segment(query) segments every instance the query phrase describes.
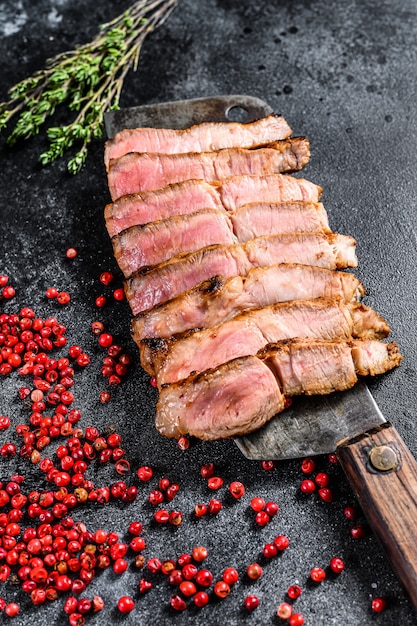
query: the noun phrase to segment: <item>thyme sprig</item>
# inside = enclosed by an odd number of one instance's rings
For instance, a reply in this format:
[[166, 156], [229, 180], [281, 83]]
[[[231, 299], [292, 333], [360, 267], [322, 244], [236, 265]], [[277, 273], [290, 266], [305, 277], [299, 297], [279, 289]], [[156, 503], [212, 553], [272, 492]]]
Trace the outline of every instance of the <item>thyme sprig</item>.
[[78, 144], [77, 153], [67, 162], [69, 173], [76, 174], [86, 162], [89, 143], [104, 136], [104, 112], [118, 109], [122, 89], [125, 78], [130, 69], [136, 70], [142, 45], [147, 35], [163, 23], [179, 0], [138, 0], [126, 11], [111, 21], [100, 26], [98, 35], [92, 41], [73, 50], [61, 53], [47, 60], [44, 69], [37, 71], [8, 90], [9, 100], [0, 104], [0, 130], [5, 129], [13, 118], [17, 117], [14, 127], [6, 139], [10, 146], [22, 139], [28, 139], [38, 133], [59, 105], [66, 105], [69, 110], [76, 113], [75, 119], [66, 125], [49, 127], [46, 132], [49, 142], [49, 149], [38, 157], [42, 164], [46, 165], [63, 156], [74, 144]]

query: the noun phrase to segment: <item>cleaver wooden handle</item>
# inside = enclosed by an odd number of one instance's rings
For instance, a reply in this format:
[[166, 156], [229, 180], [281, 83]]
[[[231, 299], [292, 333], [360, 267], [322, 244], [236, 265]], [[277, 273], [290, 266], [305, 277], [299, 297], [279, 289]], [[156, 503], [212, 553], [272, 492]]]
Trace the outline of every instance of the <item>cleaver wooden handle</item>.
[[388, 422], [383, 425], [353, 440], [340, 442], [337, 453], [344, 470], [355, 492], [363, 511], [380, 542], [394, 570], [406, 589], [413, 605], [417, 610], [417, 463], [393, 425]]

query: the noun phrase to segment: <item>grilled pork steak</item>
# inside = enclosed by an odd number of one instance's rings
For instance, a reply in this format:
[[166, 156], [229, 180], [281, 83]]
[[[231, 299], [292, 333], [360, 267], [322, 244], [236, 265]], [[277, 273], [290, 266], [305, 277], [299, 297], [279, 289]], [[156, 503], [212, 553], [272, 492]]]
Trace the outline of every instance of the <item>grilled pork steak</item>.
[[357, 302], [365, 291], [361, 283], [351, 274], [334, 270], [357, 266], [354, 239], [331, 232], [321, 198], [321, 188], [305, 179], [280, 173], [299, 170], [310, 160], [309, 143], [303, 138], [288, 139], [292, 131], [282, 117], [271, 115], [251, 124], [209, 123], [182, 130], [144, 128], [123, 131], [105, 144], [105, 160], [112, 202], [105, 207], [106, 226], [113, 243], [115, 256], [127, 279], [125, 291], [134, 315], [131, 334], [140, 348], [142, 363], [148, 372], [155, 375], [160, 392], [157, 407], [156, 426], [162, 434], [173, 438], [187, 433], [207, 440], [250, 433], [285, 408], [286, 396], [301, 394], [322, 394], [351, 387], [360, 375], [378, 375], [398, 365], [401, 359], [395, 343], [387, 344], [377, 340], [389, 334], [388, 324], [371, 309]]
[[300, 263], [330, 269], [339, 269], [357, 266], [356, 250], [356, 241], [351, 237], [334, 233], [326, 235], [319, 233], [297, 233], [293, 234], [273, 235], [264, 236], [249, 240], [242, 245], [252, 266], [264, 267], [278, 263]]
[[288, 234], [310, 232], [329, 233], [325, 211], [318, 208], [321, 204], [294, 202], [275, 204], [253, 204], [247, 205], [230, 214], [224, 210], [206, 209], [142, 225], [132, 226], [116, 235], [112, 239], [114, 254], [119, 266], [126, 278], [143, 267], [155, 265], [183, 253], [191, 252], [212, 244], [223, 244], [228, 245], [249, 240], [260, 235], [273, 234]]
[[181, 183], [172, 185], [155, 190], [125, 196], [106, 206], [104, 213], [107, 231], [111, 237], [134, 225], [149, 223], [175, 216], [191, 213], [203, 208], [224, 209], [216, 187], [200, 180], [189, 180]]
[[[321, 187], [303, 178], [296, 178], [287, 174], [274, 173], [276, 174], [254, 175], [249, 174], [232, 176], [221, 181], [213, 181], [209, 183], [217, 190], [221, 204], [225, 209], [232, 210], [239, 206], [252, 202], [276, 202], [294, 200], [300, 200], [316, 202], [320, 199], [322, 191]], [[181, 193], [181, 183], [172, 183], [178, 185], [175, 193]], [[112, 201], [120, 198], [111, 193]], [[188, 199], [182, 197], [182, 202]]]
[[232, 224], [226, 212], [214, 209], [204, 209], [193, 213], [168, 219], [128, 228], [112, 238], [113, 251], [118, 264], [126, 278], [143, 267], [155, 265], [180, 254], [194, 251], [212, 244], [220, 244], [229, 245], [237, 243], [237, 239], [233, 232]]
[[254, 202], [269, 202], [271, 203], [298, 200], [309, 202], [318, 202], [321, 196], [322, 191], [321, 187], [303, 178], [296, 178], [292, 176], [284, 174], [272, 174], [260, 176], [249, 175], [241, 176], [235, 176], [225, 180], [217, 187], [224, 207], [229, 210], [235, 210], [237, 207]]
[[299, 171], [308, 163], [310, 156], [309, 142], [305, 138], [300, 137], [273, 143], [265, 148], [250, 150], [242, 148], [228, 148], [212, 152], [175, 154], [147, 153], [132, 152], [110, 161], [108, 176], [109, 189], [112, 198], [118, 198], [128, 194], [155, 189], [186, 180], [195, 179], [202, 179], [207, 182], [218, 181], [237, 175], [263, 175]]
[[105, 217], [107, 230], [111, 237], [123, 230], [133, 225], [142, 224], [192, 212], [204, 208], [215, 208], [233, 211], [244, 204], [258, 202], [275, 203], [293, 201], [318, 202], [321, 192], [321, 188], [305, 179], [297, 179], [287, 175], [271, 175], [266, 177], [246, 176], [236, 176], [221, 182], [211, 184], [201, 180], [190, 180], [177, 183], [158, 189], [125, 196], [110, 204], [105, 207]]
[[314, 232], [331, 233], [329, 225], [327, 214], [322, 203], [318, 203], [299, 201], [290, 201], [278, 203], [252, 203], [244, 205], [229, 213], [234, 232], [240, 243], [263, 235], [274, 234], [285, 234], [305, 232]]
[[355, 242], [352, 238], [339, 235], [314, 234], [275, 235], [256, 238], [245, 243], [229, 246], [212, 245], [189, 254], [177, 257], [153, 267], [148, 271], [135, 274], [125, 282], [126, 295], [134, 315], [172, 298], [215, 275], [229, 277], [238, 275], [243, 276], [254, 267], [264, 267], [281, 263], [297, 263], [329, 268], [356, 266]]
[[259, 120], [246, 124], [236, 122], [212, 123], [205, 123], [193, 126], [184, 130], [147, 128], [129, 129], [123, 130], [106, 142], [104, 157], [106, 168], [108, 168], [110, 160], [130, 152], [150, 152], [164, 154], [168, 153], [205, 152], [234, 147], [251, 148], [267, 145], [274, 141], [288, 138], [293, 132], [283, 117], [272, 114]]
[[254, 355], [267, 344], [295, 337], [314, 337], [324, 339], [350, 338], [379, 339], [388, 336], [390, 330], [386, 322], [372, 309], [362, 304], [354, 303], [347, 305], [340, 300], [317, 299], [275, 304], [268, 307], [246, 311], [228, 321], [220, 323], [210, 328], [174, 337], [170, 340], [156, 339], [144, 339], [139, 345], [141, 353], [141, 364], [148, 373], [155, 376], [159, 387], [164, 384], [176, 382], [187, 377], [194, 372], [199, 372], [215, 367], [240, 356]]
[[177, 438], [183, 435], [193, 435], [202, 439], [212, 440], [224, 438], [251, 432], [259, 428], [276, 414], [284, 409], [285, 401], [275, 377], [267, 364], [255, 356], [248, 356], [228, 363], [216, 369], [207, 371], [203, 374], [194, 375], [182, 382], [167, 386], [160, 391], [156, 409], [156, 427], [163, 436]]
[[311, 266], [291, 264], [280, 264], [250, 270], [246, 276], [234, 276], [228, 279], [222, 276], [216, 276], [201, 283], [194, 288], [168, 301], [135, 316], [132, 322], [133, 339], [139, 344], [141, 339], [158, 337], [165, 338], [197, 328], [209, 328], [220, 322], [230, 319], [245, 309], [259, 308], [280, 302], [295, 300], [303, 300], [322, 297], [333, 298], [341, 297], [345, 302], [359, 300], [364, 293], [363, 285], [353, 274], [328, 270]]
[[166, 437], [177, 437], [188, 434], [207, 440], [211, 440], [247, 434], [255, 430], [283, 409], [285, 404], [284, 395], [313, 394], [323, 394], [332, 391], [350, 389], [357, 381], [357, 376], [385, 372], [399, 365], [401, 357], [394, 342], [388, 344], [376, 341], [326, 341], [310, 339], [306, 340], [294, 339], [270, 346], [258, 356], [241, 357], [218, 367], [189, 377], [181, 382], [166, 386], [160, 391], [156, 415], [156, 428]]

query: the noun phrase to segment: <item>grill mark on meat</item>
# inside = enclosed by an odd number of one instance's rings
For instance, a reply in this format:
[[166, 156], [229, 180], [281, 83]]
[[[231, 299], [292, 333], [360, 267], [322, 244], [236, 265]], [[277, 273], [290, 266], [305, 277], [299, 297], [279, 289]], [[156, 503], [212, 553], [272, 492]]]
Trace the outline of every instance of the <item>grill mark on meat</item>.
[[119, 266], [126, 278], [142, 268], [160, 263], [180, 254], [191, 252], [212, 244], [232, 244], [247, 241], [252, 238], [269, 234], [288, 234], [312, 232], [330, 233], [325, 210], [317, 208], [323, 205], [314, 203], [295, 202], [291, 203], [270, 204], [266, 203], [247, 205], [230, 214], [223, 210], [205, 209], [185, 215], [177, 216], [146, 224], [133, 226], [120, 232], [112, 238], [113, 251]]
[[224, 246], [212, 245], [184, 256], [176, 257], [145, 272], [141, 271], [128, 279], [125, 284], [126, 295], [134, 315], [142, 311], [146, 310], [183, 292], [211, 276], [218, 274], [224, 274], [230, 276], [241, 273], [245, 274], [250, 268], [241, 246]]
[[[247, 434], [257, 429], [275, 415], [283, 410], [285, 405], [284, 394], [324, 394], [352, 387], [357, 381], [357, 376], [381, 374], [399, 365], [402, 358], [394, 341], [388, 344], [376, 341], [343, 341], [301, 340], [296, 338], [269, 346], [257, 356], [240, 357], [218, 367], [189, 377], [182, 381], [163, 387], [159, 394], [156, 415], [156, 426], [160, 433], [168, 437], [178, 437], [188, 434], [202, 439], [211, 440]], [[272, 378], [266, 373], [265, 366], [271, 372]]]
[[129, 152], [180, 153], [185, 152], [204, 152], [238, 146], [244, 148], [251, 148], [269, 144], [274, 141], [287, 138], [292, 134], [292, 130], [282, 116], [272, 114], [253, 122], [246, 124], [235, 122], [210, 122], [199, 124], [183, 130], [147, 128], [126, 129], [116, 133], [114, 137], [105, 143], [104, 161], [107, 169], [110, 159], [118, 157]]
[[118, 198], [124, 195], [159, 188], [189, 179], [202, 179], [208, 182], [219, 181], [237, 175], [264, 175], [282, 172], [294, 172], [303, 168], [310, 160], [310, 149], [308, 140], [302, 137], [275, 142], [268, 147], [255, 149], [235, 148], [228, 148], [216, 151], [199, 153], [191, 152], [180, 154], [146, 153], [132, 152], [110, 161], [108, 173], [108, 182], [111, 198]]
[[192, 253], [175, 257], [150, 269], [141, 270], [126, 281], [125, 287], [126, 295], [134, 315], [180, 294], [212, 276], [219, 274], [228, 277], [245, 274], [254, 267], [264, 267], [281, 263], [297, 263], [324, 267], [328, 269], [342, 268], [356, 265], [355, 242], [353, 238], [340, 235], [324, 235], [314, 234], [276, 235], [260, 237], [241, 244], [226, 246], [212, 245]]
[[258, 308], [286, 301], [311, 299], [321, 297], [335, 298], [340, 297], [346, 302], [359, 299], [365, 292], [362, 283], [352, 274], [341, 271], [337, 272], [311, 266], [291, 264], [281, 264], [268, 267], [251, 269], [246, 276], [234, 276], [228, 279], [223, 276], [214, 276], [175, 298], [158, 305], [147, 311], [139, 314], [132, 320], [132, 329], [133, 339], [138, 343], [145, 337], [160, 337], [165, 338], [196, 328], [208, 328], [222, 321], [226, 321], [245, 309]]
[[237, 239], [233, 232], [232, 223], [225, 212], [213, 209], [205, 209], [188, 215], [172, 217], [168, 219], [128, 228], [112, 238], [113, 251], [118, 264], [124, 275], [128, 277], [140, 269], [161, 263], [179, 254], [191, 252], [213, 244], [221, 244], [228, 245], [237, 243]]
[[144, 339], [139, 345], [141, 356], [141, 364], [150, 375], [155, 375], [159, 387], [164, 384], [176, 382], [190, 375], [193, 371], [200, 372], [241, 356], [254, 355], [267, 344], [295, 337], [315, 337], [323, 339], [329, 339], [358, 337], [364, 339], [379, 339], [388, 335], [390, 330], [386, 322], [372, 309], [362, 304], [354, 303], [347, 305], [340, 300], [317, 299], [276, 304], [268, 307], [246, 311], [226, 322], [220, 323], [208, 329], [190, 332], [164, 341], [158, 338], [156, 345], [153, 339]]

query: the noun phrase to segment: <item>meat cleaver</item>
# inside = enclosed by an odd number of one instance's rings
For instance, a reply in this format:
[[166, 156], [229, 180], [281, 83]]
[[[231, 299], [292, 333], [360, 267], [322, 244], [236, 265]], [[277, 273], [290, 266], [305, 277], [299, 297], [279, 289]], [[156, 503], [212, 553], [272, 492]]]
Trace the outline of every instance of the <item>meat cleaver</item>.
[[[378, 538], [395, 572], [407, 591], [416, 610], [417, 608], [417, 463], [392, 424], [385, 420], [366, 385], [361, 382], [351, 390], [323, 396], [295, 398], [290, 408], [275, 417], [254, 433], [235, 439], [237, 446], [247, 458], [255, 460], [283, 460], [336, 452], [344, 471], [375, 534]], [[231, 121], [250, 122], [272, 113], [272, 108], [261, 99], [244, 95], [231, 95], [146, 105], [108, 112], [105, 116], [106, 133], [110, 138], [121, 129], [145, 126], [182, 129], [204, 121]]]

